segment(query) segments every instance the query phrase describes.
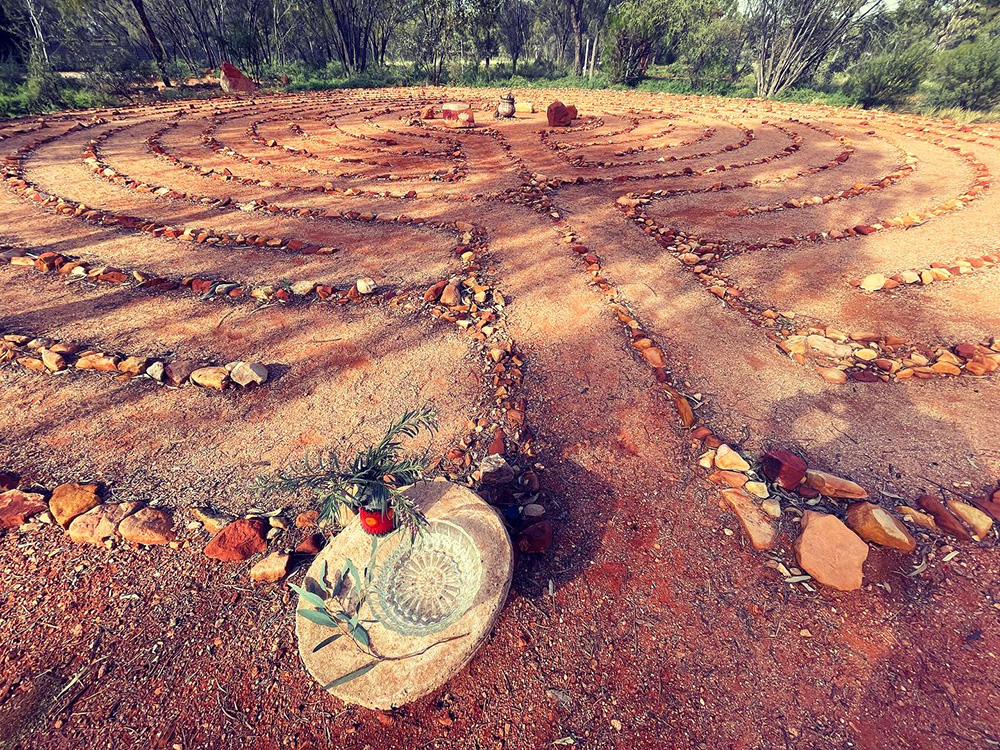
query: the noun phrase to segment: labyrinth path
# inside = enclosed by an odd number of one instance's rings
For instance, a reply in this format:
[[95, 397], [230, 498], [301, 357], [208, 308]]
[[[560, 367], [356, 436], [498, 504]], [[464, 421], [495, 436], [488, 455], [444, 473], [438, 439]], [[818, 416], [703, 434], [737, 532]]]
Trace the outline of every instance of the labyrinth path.
[[[814, 469], [852, 480], [889, 511], [928, 494], [966, 501], [991, 495], [1000, 477], [1000, 285], [1000, 206], [993, 183], [1000, 170], [1000, 128], [886, 113], [752, 101], [597, 91], [514, 91], [537, 111], [497, 120], [483, 91], [414, 89], [317, 92], [72, 113], [0, 124], [5, 179], [0, 194], [0, 335], [0, 400], [4, 415], [0, 457], [17, 469], [62, 480], [98, 476], [121, 497], [158, 495], [177, 509], [212, 501], [239, 513], [254, 505], [245, 490], [254, 477], [301, 453], [354, 433], [359, 440], [375, 438], [398, 413], [428, 403], [438, 410], [442, 427], [430, 444], [444, 474], [467, 480], [489, 450], [540, 476], [550, 513], [562, 524], [556, 560], [600, 552], [589, 531], [630, 510], [593, 488], [622, 450], [642, 463], [629, 471], [637, 493], [679, 523], [695, 527], [723, 495], [706, 478], [704, 451], [728, 444], [755, 469], [766, 450], [792, 450]], [[729, 526], [769, 525], [778, 536], [756, 560], [794, 566], [791, 546], [802, 510], [842, 511], [846, 503], [803, 489], [734, 501]], [[241, 361], [265, 364], [270, 377], [258, 387], [239, 387], [222, 372], [198, 385], [183, 382], [193, 369]], [[454, 99], [473, 102], [477, 127], [458, 130], [420, 112]], [[576, 105], [580, 115], [569, 128], [547, 128], [545, 107], [557, 97]], [[929, 545], [954, 540], [910, 523], [920, 546], [908, 569]], [[176, 383], [140, 376], [153, 361], [172, 365]], [[682, 486], [697, 499], [682, 511], [671, 507], [671, 493]], [[661, 585], [649, 570], [629, 584], [646, 592]], [[39, 347], [62, 354], [62, 368], [43, 362]], [[722, 545], [748, 544], [741, 531]]]

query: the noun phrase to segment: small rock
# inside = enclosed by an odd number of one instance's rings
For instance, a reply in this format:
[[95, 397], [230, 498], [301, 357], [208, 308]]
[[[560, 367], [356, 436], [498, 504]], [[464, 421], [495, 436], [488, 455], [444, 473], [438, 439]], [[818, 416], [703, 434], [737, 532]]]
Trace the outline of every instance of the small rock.
[[863, 564], [868, 556], [869, 546], [835, 516], [806, 510], [802, 519], [802, 532], [793, 544], [799, 566], [820, 583], [844, 591], [856, 590], [861, 587], [863, 578]]
[[163, 382], [165, 375], [165, 366], [163, 362], [159, 361], [155, 361], [147, 367], [145, 373], [153, 379], [159, 382]]
[[67, 483], [56, 487], [53, 491], [49, 500], [49, 509], [57, 522], [62, 528], [66, 529], [74, 518], [96, 506], [100, 503], [97, 484], [85, 484]]
[[186, 382], [192, 373], [199, 368], [198, 364], [194, 362], [183, 360], [176, 360], [165, 366], [164, 375], [166, 381], [175, 386], [179, 386]]
[[269, 374], [267, 367], [262, 364], [258, 363], [239, 362], [232, 370], [229, 374], [231, 380], [242, 387], [246, 387], [252, 385], [260, 385], [266, 382]]
[[860, 288], [866, 291], [877, 291], [883, 288], [888, 280], [883, 274], [875, 273], [867, 276], [860, 282]]
[[925, 511], [933, 517], [937, 526], [948, 533], [963, 541], [972, 541], [971, 536], [962, 524], [947, 508], [938, 498], [928, 495], [921, 495], [916, 502]]
[[850, 506], [846, 515], [846, 524], [859, 536], [866, 541], [907, 552], [911, 552], [915, 547], [915, 541], [903, 524], [889, 513], [878, 506], [868, 502], [860, 502]]
[[514, 471], [502, 455], [496, 454], [486, 455], [480, 466], [481, 483], [487, 485], [502, 485], [510, 483], [514, 480]]
[[115, 534], [121, 521], [137, 511], [141, 507], [139, 502], [127, 502], [118, 504], [100, 505], [75, 518], [71, 523], [68, 529], [69, 537], [77, 544], [91, 544], [97, 546], [105, 546], [105, 540], [112, 538]]
[[765, 475], [779, 486], [786, 490], [792, 490], [800, 484], [805, 477], [807, 466], [804, 460], [798, 456], [790, 452], [782, 450], [773, 450], [765, 453], [762, 459], [762, 468]]
[[289, 555], [279, 552], [272, 552], [253, 566], [250, 572], [251, 579], [256, 582], [275, 582], [287, 575], [288, 571], [290, 558]]
[[64, 356], [49, 349], [42, 349], [41, 352], [43, 364], [51, 372], [58, 372], [66, 369], [66, 362]]
[[732, 449], [726, 444], [722, 444], [716, 451], [714, 459], [715, 466], [720, 469], [732, 471], [744, 472], [749, 471], [750, 467], [749, 463], [739, 454]]
[[550, 520], [542, 520], [525, 528], [519, 533], [517, 542], [519, 550], [523, 553], [534, 554], [543, 553], [549, 549], [553, 541], [554, 527]]
[[770, 549], [774, 546], [777, 536], [777, 531], [770, 519], [757, 504], [753, 497], [740, 489], [729, 488], [721, 491], [724, 500], [737, 516], [743, 528], [753, 547], [758, 551]]
[[266, 551], [266, 525], [262, 519], [239, 519], [229, 524], [213, 538], [205, 548], [204, 554], [213, 559], [228, 562], [236, 562], [245, 560], [253, 555]]
[[210, 366], [197, 369], [190, 373], [189, 377], [192, 382], [200, 386], [217, 390], [224, 390], [230, 375], [224, 367]]
[[162, 545], [170, 543], [176, 539], [176, 535], [173, 529], [173, 519], [167, 512], [156, 508], [144, 507], [126, 518], [119, 523], [118, 531], [125, 540], [134, 544], [149, 545]]
[[0, 493], [0, 528], [8, 529], [18, 527], [31, 517], [44, 511], [48, 507], [42, 494], [36, 493], [23, 492], [16, 489], [11, 489]]
[[782, 513], [780, 502], [776, 498], [770, 497], [762, 501], [761, 506], [765, 513], [772, 518], [776, 519], [781, 517]]
[[315, 526], [317, 524], [319, 513], [317, 510], [309, 510], [299, 513], [294, 522], [296, 527], [303, 528], [307, 528]]
[[806, 485], [813, 488], [821, 494], [829, 497], [855, 499], [867, 499], [867, 492], [859, 485], [849, 480], [824, 472], [816, 470], [806, 470]]
[[531, 503], [524, 506], [521, 510], [521, 517], [525, 519], [536, 520], [545, 515], [545, 509], [542, 505], [535, 503]]
[[947, 505], [948, 509], [968, 526], [980, 540], [985, 539], [993, 524], [992, 518], [979, 509], [966, 503], [954, 500], [948, 500]]
[[226, 514], [216, 512], [208, 508], [200, 507], [193, 507], [190, 511], [204, 526], [209, 533], [214, 535], [217, 534], [230, 523], [235, 519], [231, 516]]
[[743, 486], [746, 491], [760, 499], [766, 499], [770, 496], [766, 485], [765, 483], [758, 481], [748, 481]]
[[368, 277], [364, 277], [357, 280], [356, 285], [357, 290], [360, 294], [365, 295], [372, 294], [376, 288], [376, 284], [374, 280]]
[[321, 550], [325, 541], [323, 533], [316, 532], [306, 536], [295, 549], [296, 552], [311, 555], [317, 555]]
[[900, 505], [896, 507], [896, 511], [902, 515], [904, 521], [910, 522], [922, 527], [930, 531], [936, 531], [937, 525], [933, 517], [927, 514], [906, 505]]
[[439, 301], [442, 304], [450, 307], [460, 305], [462, 302], [461, 294], [457, 283], [448, 283], [440, 294]]

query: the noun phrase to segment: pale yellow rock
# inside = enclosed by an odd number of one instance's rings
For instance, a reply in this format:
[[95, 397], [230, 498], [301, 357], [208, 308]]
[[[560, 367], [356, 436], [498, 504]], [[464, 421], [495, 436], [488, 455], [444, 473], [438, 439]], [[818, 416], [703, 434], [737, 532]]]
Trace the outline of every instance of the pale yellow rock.
[[955, 500], [949, 500], [947, 503], [948, 508], [965, 523], [980, 540], [984, 539], [992, 527], [993, 523], [992, 519], [988, 515], [971, 505]]
[[918, 283], [921, 279], [920, 274], [913, 271], [903, 271], [900, 275], [900, 277], [904, 283], [909, 284]]
[[858, 349], [854, 354], [856, 358], [866, 361], [871, 361], [879, 357], [878, 352], [870, 348]]
[[863, 279], [860, 285], [860, 288], [866, 291], [872, 291], [872, 292], [880, 290], [885, 286], [887, 279], [882, 273], [875, 273], [867, 276]]
[[761, 499], [765, 499], [769, 497], [769, 493], [765, 483], [758, 481], [749, 481], [744, 485], [744, 489], [751, 494]]
[[749, 471], [750, 467], [749, 463], [739, 454], [732, 449], [727, 445], [723, 443], [716, 451], [714, 462], [716, 468], [731, 471], [744, 472]]
[[898, 505], [895, 510], [903, 517], [903, 520], [917, 525], [931, 531], [936, 530], [937, 526], [933, 517], [914, 508], [904, 505]]
[[716, 452], [713, 448], [700, 455], [698, 462], [700, 467], [707, 469], [712, 469], [714, 466], [714, 460]]

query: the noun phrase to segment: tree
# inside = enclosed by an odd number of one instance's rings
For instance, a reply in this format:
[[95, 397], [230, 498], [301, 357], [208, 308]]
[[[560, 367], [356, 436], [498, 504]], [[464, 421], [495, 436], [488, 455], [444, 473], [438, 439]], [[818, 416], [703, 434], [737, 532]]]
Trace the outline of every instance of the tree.
[[881, 9], [882, 0], [747, 0], [747, 11], [754, 51], [758, 95], [767, 98], [776, 97], [799, 80], [825, 58], [832, 48], [845, 39], [854, 27]]
[[528, 0], [502, 0], [498, 21], [500, 33], [502, 37], [504, 45], [511, 57], [512, 63], [512, 75], [517, 75], [517, 64], [530, 37], [535, 15], [535, 10]]
[[683, 31], [694, 9], [694, 5], [673, 0], [625, 0], [609, 14], [604, 53], [610, 79], [614, 83], [634, 85], [644, 76], [657, 48], [663, 47], [672, 48]]
[[468, 0], [467, 11], [467, 22], [466, 27], [472, 42], [478, 60], [484, 60], [487, 72], [491, 61], [496, 55], [499, 49], [498, 30], [497, 26], [500, 10], [500, 0]]
[[735, 0], [709, 0], [693, 10], [699, 22], [690, 24], [678, 46], [679, 56], [687, 64], [690, 81], [693, 89], [725, 90], [735, 82], [744, 66], [744, 55], [746, 44], [746, 25], [744, 17], [740, 14]]

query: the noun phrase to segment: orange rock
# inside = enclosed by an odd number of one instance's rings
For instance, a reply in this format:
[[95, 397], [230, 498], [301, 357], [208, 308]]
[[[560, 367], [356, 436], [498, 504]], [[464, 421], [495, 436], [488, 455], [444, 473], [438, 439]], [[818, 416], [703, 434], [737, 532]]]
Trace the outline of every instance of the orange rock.
[[972, 541], [972, 537], [961, 523], [947, 508], [939, 499], [929, 495], [922, 495], [917, 500], [918, 506], [934, 518], [936, 525], [946, 532], [963, 541]]
[[863, 564], [868, 556], [869, 548], [865, 542], [834, 516], [807, 510], [802, 517], [802, 532], [793, 544], [799, 566], [820, 583], [844, 591], [856, 590], [861, 587], [863, 576]]
[[847, 512], [846, 523], [853, 531], [866, 541], [907, 552], [912, 551], [915, 547], [915, 541], [903, 524], [889, 513], [878, 506], [868, 502], [861, 502], [851, 505]]
[[805, 483], [822, 494], [830, 497], [856, 499], [867, 499], [867, 492], [859, 485], [849, 480], [824, 472], [816, 470], [807, 470]]

